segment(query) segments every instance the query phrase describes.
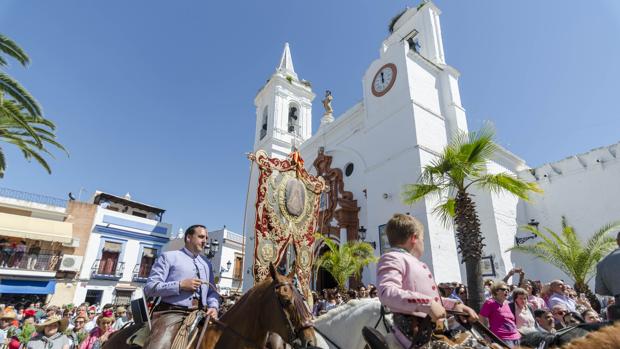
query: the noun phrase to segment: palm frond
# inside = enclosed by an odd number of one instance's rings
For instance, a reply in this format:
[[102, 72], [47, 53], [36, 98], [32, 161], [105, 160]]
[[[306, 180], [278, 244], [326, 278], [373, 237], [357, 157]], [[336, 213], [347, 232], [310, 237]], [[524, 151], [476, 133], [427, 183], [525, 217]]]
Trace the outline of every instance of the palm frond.
[[527, 182], [520, 179], [513, 175], [506, 173], [500, 173], [496, 174], [488, 174], [480, 176], [478, 179], [472, 182], [477, 184], [481, 188], [486, 189], [492, 192], [498, 193], [506, 191], [526, 201], [529, 201], [529, 195], [531, 192], [542, 193], [542, 191], [535, 182]]
[[402, 194], [405, 204], [411, 205], [432, 194], [439, 195], [442, 189], [440, 186], [433, 184], [426, 184], [419, 183], [415, 184], [408, 184], [404, 186], [404, 190]]
[[27, 110], [31, 115], [36, 116], [42, 116], [42, 112], [40, 107], [38, 103], [31, 94], [16, 81], [6, 74], [0, 71], [0, 90], [4, 91], [13, 98]]
[[25, 52], [13, 41], [4, 35], [0, 34], [0, 52], [4, 53], [16, 60], [25, 66], [29, 63], [29, 58]]

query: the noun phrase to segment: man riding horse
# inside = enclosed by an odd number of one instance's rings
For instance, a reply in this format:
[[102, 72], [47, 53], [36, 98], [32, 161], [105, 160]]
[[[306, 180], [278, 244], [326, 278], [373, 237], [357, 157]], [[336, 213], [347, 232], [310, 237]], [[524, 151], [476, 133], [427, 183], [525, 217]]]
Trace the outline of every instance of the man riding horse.
[[152, 268], [144, 289], [146, 296], [151, 297], [161, 297], [161, 302], [154, 308], [152, 326], [153, 330], [164, 328], [167, 335], [157, 336], [149, 336], [144, 346], [150, 349], [169, 349], [184, 319], [193, 312], [206, 309], [206, 315], [217, 319], [219, 304], [219, 296], [213, 288], [214, 282], [214, 274], [211, 264], [200, 256], [208, 239], [208, 233], [206, 227], [202, 225], [193, 225], [186, 230], [184, 236], [185, 246], [179, 250], [165, 252], [158, 257]]
[[395, 214], [386, 225], [386, 234], [392, 248], [380, 258], [377, 268], [378, 295], [381, 303], [394, 312], [394, 322], [395, 336], [404, 348], [419, 347], [428, 343], [431, 339], [427, 331], [422, 331], [424, 320], [429, 324], [446, 318], [446, 310], [464, 313], [469, 317], [469, 321], [477, 321], [478, 316], [474, 310], [455, 300], [441, 297], [437, 286], [427, 265], [419, 260], [424, 252], [424, 227], [418, 220], [411, 216], [403, 214]]

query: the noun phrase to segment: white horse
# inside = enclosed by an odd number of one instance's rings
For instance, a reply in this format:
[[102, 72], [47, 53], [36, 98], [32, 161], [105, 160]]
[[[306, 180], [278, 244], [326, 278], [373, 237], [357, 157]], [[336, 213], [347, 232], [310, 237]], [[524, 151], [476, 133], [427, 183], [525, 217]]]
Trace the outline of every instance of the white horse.
[[[377, 298], [368, 298], [366, 299], [352, 300], [340, 306], [329, 311], [325, 314], [320, 316], [314, 320], [314, 325], [317, 338], [317, 346], [326, 349], [363, 349], [366, 344], [362, 334], [362, 330], [365, 325], [376, 329], [385, 336], [388, 332], [384, 321], [381, 317], [381, 304]], [[390, 327], [392, 323], [392, 315], [387, 313], [387, 321]], [[392, 348], [390, 336], [386, 336]]]

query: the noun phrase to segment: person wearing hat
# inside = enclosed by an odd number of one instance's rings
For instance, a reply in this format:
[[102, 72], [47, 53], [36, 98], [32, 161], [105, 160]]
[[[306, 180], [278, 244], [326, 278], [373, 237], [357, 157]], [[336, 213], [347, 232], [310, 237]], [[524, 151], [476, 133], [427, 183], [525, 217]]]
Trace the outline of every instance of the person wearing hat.
[[71, 344], [67, 336], [63, 334], [69, 322], [57, 315], [53, 315], [43, 320], [35, 326], [37, 333], [37, 335], [28, 341], [26, 348], [29, 349], [69, 349]]
[[12, 325], [12, 322], [16, 319], [17, 315], [12, 309], [6, 308], [0, 315], [0, 345], [6, 344], [8, 343], [7, 339], [8, 339], [15, 335], [18, 330], [15, 326]]
[[109, 337], [111, 333], [116, 332], [113, 328], [113, 324], [115, 320], [112, 310], [109, 309], [102, 312], [97, 318], [97, 327], [90, 331], [89, 335], [80, 345], [80, 349], [87, 349], [100, 348], [106, 342]]

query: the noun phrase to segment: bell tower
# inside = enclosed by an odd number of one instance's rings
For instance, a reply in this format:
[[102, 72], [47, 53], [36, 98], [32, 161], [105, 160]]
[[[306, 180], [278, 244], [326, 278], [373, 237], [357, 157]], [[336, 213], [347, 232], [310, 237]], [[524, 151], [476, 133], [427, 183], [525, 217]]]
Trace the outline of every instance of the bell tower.
[[311, 136], [312, 128], [311, 104], [315, 96], [308, 81], [299, 79], [294, 69], [289, 43], [286, 43], [278, 66], [270, 78], [257, 94], [254, 101], [256, 108], [256, 128], [254, 150], [263, 149], [272, 157], [286, 157], [293, 147], [298, 147]]

